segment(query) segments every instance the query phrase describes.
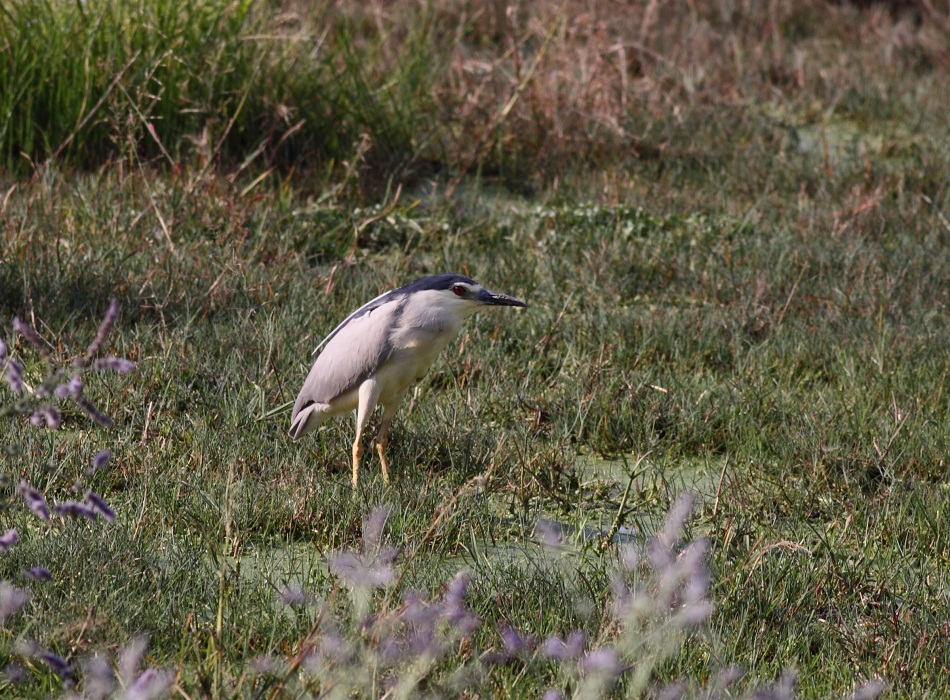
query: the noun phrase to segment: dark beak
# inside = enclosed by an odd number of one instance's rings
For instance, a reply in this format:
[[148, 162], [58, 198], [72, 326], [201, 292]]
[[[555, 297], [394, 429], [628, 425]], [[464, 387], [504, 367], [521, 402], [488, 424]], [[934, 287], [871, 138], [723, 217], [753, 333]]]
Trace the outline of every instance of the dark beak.
[[502, 306], [525, 307], [529, 306], [523, 301], [511, 296], [483, 289], [475, 297], [480, 304], [487, 305]]

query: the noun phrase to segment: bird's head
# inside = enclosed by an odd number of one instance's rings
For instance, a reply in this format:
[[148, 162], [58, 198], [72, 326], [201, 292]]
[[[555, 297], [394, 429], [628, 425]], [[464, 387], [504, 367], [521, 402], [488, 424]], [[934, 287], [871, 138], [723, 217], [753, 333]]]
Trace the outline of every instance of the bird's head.
[[471, 278], [460, 274], [449, 273], [423, 278], [407, 286], [407, 291], [431, 291], [436, 293], [429, 298], [436, 300], [437, 304], [445, 310], [462, 316], [466, 316], [485, 306], [503, 306], [528, 307], [525, 302], [514, 297], [487, 289]]

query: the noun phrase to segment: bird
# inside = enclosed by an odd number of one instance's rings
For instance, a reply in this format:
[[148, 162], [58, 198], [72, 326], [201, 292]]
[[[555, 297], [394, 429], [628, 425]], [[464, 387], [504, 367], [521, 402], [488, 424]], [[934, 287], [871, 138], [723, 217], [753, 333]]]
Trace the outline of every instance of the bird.
[[393, 417], [410, 387], [424, 376], [438, 355], [457, 334], [466, 318], [485, 306], [528, 307], [523, 300], [487, 289], [470, 277], [454, 272], [423, 277], [377, 296], [348, 315], [314, 350], [314, 354], [320, 351], [294, 403], [289, 434], [295, 442], [332, 417], [356, 410], [356, 433], [352, 448], [352, 487], [358, 489], [363, 430], [379, 404], [383, 406], [382, 421], [375, 442], [381, 465], [384, 484], [389, 484], [389, 465], [386, 454]]

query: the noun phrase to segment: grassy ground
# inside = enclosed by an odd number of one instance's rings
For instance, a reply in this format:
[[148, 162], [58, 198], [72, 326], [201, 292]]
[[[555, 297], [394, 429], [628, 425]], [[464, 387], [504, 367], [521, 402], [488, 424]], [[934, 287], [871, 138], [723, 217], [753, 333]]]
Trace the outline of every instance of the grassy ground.
[[[116, 422], [105, 430], [67, 400], [59, 430], [37, 430], [25, 414], [9, 414], [2, 466], [3, 529], [16, 528], [20, 541], [0, 555], [0, 576], [31, 595], [18, 611], [0, 589], [0, 665], [8, 664], [3, 691], [42, 698], [69, 684], [35, 649], [47, 649], [71, 662], [79, 689], [95, 697], [85, 659], [96, 649], [117, 658], [139, 634], [148, 636], [147, 666], [173, 670], [176, 689], [187, 697], [381, 696], [394, 678], [432, 694], [537, 698], [549, 686], [579, 697], [599, 697], [597, 657], [552, 661], [538, 644], [581, 629], [587, 651], [615, 649], [625, 667], [614, 693], [641, 696], [682, 678], [689, 693], [711, 688], [730, 663], [747, 671], [728, 691], [738, 697], [795, 669], [803, 697], [844, 697], [868, 678], [882, 678], [894, 697], [945, 696], [950, 658], [948, 559], [950, 212], [946, 11], [921, 2], [914, 12], [812, 2], [706, 8], [648, 3], [617, 20], [605, 5], [434, 4], [400, 13], [360, 2], [305, 13], [300, 6], [190, 4], [201, 17], [157, 13], [173, 42], [163, 53], [136, 4], [16, 3], [0, 19], [4, 34], [0, 276], [0, 333], [31, 387], [84, 352], [113, 296], [122, 311], [103, 351], [138, 363], [134, 374], [85, 373], [85, 395]], [[347, 312], [386, 288], [449, 269], [528, 300], [529, 310], [482, 314], [467, 326], [401, 410], [390, 447], [394, 483], [385, 489], [372, 459], [356, 498], [348, 485], [350, 421], [331, 424], [300, 443], [290, 443], [286, 410], [309, 369], [312, 349]], [[699, 563], [684, 574], [714, 605], [700, 625], [675, 622], [693, 589], [670, 587], [673, 563], [629, 566], [629, 548], [656, 531], [679, 495], [700, 494], [676, 551], [705, 537], [708, 592]], [[425, 624], [404, 596], [413, 589], [438, 602], [459, 570], [470, 572], [466, 603], [483, 623], [472, 631], [439, 607], [445, 650], [386, 655]], [[116, 522], [34, 518], [16, 489], [22, 478], [58, 502], [95, 490], [116, 510]], [[347, 587], [334, 553], [362, 548], [371, 574], [396, 579], [378, 591]], [[71, 66], [46, 65], [26, 28], [38, 7], [49, 13], [47, 45]], [[646, 595], [648, 613], [640, 617], [617, 603], [623, 571], [628, 588]], [[15, 315], [49, 341], [49, 359], [13, 330]], [[87, 30], [92, 38], [127, 37], [81, 55], [66, 49]], [[381, 544], [366, 543], [368, 513], [388, 508]], [[568, 533], [562, 548], [544, 547], [545, 520]], [[20, 571], [47, 566], [52, 581], [24, 580]], [[104, 468], [89, 469], [102, 448], [113, 454]], [[301, 653], [312, 643], [325, 652], [319, 663]], [[0, 406], [19, 406], [5, 383]], [[59, 16], [81, 28], [56, 34]], [[535, 637], [520, 648], [508, 629]]]

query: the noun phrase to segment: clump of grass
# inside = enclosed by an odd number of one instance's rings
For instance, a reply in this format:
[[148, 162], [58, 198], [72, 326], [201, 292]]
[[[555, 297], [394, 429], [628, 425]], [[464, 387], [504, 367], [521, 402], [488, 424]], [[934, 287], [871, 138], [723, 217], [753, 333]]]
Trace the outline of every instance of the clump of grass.
[[[238, 37], [247, 15], [248, 5], [201, 2], [188, 4], [107, 2], [90, 5], [57, 1], [45, 3], [15, 2], [6, 9], [0, 22], [6, 45], [0, 78], [5, 101], [0, 131], [4, 162], [14, 166], [23, 155], [35, 162], [62, 155], [75, 162], [90, 164], [109, 157], [148, 156], [169, 147], [177, 154], [185, 134], [197, 138], [207, 128], [207, 138], [221, 138], [229, 115], [238, 116], [242, 87], [255, 87], [250, 51], [239, 51]], [[214, 93], [222, 102], [212, 119], [207, 98]]]
[[[915, 99], [894, 76], [926, 74], [938, 94], [948, 65], [946, 13], [929, 4], [910, 15], [817, 0], [797, 4], [688, 6], [648, 3], [617, 13], [613, 2], [532, 3], [510, 8], [486, 2], [403, 4], [398, 9], [361, 1], [316, 5], [288, 2], [277, 9], [262, 3], [209, 0], [185, 4], [166, 2], [36, 3], [17, 0], [0, 15], [0, 158], [7, 168], [41, 163], [52, 157], [86, 168], [117, 159], [133, 164], [151, 158], [173, 171], [223, 164], [228, 173], [249, 167], [357, 175], [357, 192], [379, 194], [393, 182], [416, 183], [439, 173], [452, 190], [471, 174], [495, 179], [520, 192], [584, 179], [608, 165], [649, 173], [721, 170], [736, 156], [723, 146], [722, 133], [782, 150], [783, 133], [806, 151], [814, 139], [798, 130], [854, 125], [869, 108], [887, 122], [896, 104]], [[684, 136], [702, 134], [706, 146], [682, 146]], [[918, 102], [923, 115], [935, 115], [940, 105]], [[914, 148], [918, 139], [901, 137], [898, 152]], [[824, 145], [824, 157], [845, 151]], [[894, 156], [895, 140], [885, 147]]]
[[0, 58], [0, 158], [6, 167], [22, 170], [24, 156], [34, 167], [52, 157], [87, 168], [118, 159], [133, 165], [148, 159], [177, 172], [183, 162], [209, 166], [220, 161], [241, 169], [255, 160], [295, 167], [313, 161], [322, 169], [357, 155], [388, 171], [406, 170], [427, 138], [427, 122], [418, 110], [429, 98], [428, 88], [440, 48], [433, 38], [431, 20], [418, 16], [395, 47], [387, 34], [356, 27], [349, 16], [326, 5], [277, 12], [263, 3], [204, 0], [194, 3], [113, 1], [91, 4], [57, 1], [44, 3], [14, 2], [0, 16], [0, 35], [6, 40]]

